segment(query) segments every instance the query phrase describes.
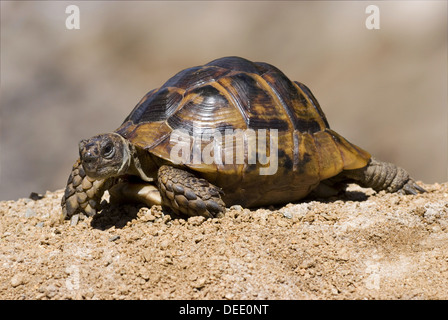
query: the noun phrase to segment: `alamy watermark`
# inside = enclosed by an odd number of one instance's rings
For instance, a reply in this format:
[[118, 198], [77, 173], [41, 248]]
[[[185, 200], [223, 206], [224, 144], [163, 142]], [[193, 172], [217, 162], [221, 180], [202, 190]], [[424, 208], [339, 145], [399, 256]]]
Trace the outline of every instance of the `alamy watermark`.
[[367, 29], [371, 30], [376, 29], [380, 29], [380, 11], [377, 5], [370, 5], [366, 7], [365, 12], [365, 13], [370, 15], [365, 19], [365, 25]]
[[276, 173], [278, 168], [278, 129], [225, 129], [224, 134], [217, 129], [207, 129], [201, 128], [199, 124], [194, 124], [192, 136], [187, 130], [181, 129], [177, 129], [172, 132], [170, 138], [170, 142], [172, 146], [170, 153], [170, 159], [176, 164], [214, 164], [218, 165], [237, 164], [260, 164], [259, 171], [260, 175], [272, 175]]
[[66, 7], [65, 14], [69, 14], [65, 21], [66, 28], [69, 30], [77, 29], [78, 31], [80, 28], [80, 11], [78, 6], [74, 5], [70, 5]]
[[[75, 30], [73, 29], [80, 30], [80, 8], [76, 5], [67, 5], [65, 12], [68, 15], [65, 21], [65, 25], [68, 30]], [[368, 5], [365, 10], [365, 14], [369, 14], [365, 21], [365, 25], [367, 29], [371, 30], [376, 29], [380, 29], [380, 11], [378, 6], [374, 5]]]

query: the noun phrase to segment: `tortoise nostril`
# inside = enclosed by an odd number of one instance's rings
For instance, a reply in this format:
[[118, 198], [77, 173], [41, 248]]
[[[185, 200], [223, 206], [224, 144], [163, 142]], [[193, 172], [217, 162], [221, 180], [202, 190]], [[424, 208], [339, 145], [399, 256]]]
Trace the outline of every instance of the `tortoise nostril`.
[[83, 155], [82, 160], [85, 163], [91, 163], [95, 161], [97, 157], [90, 152], [87, 152]]
[[81, 150], [80, 151], [80, 155], [83, 162], [84, 163], [86, 164], [91, 163], [96, 161], [99, 155], [99, 153], [97, 147], [92, 143], [88, 144], [83, 146], [85, 147]]

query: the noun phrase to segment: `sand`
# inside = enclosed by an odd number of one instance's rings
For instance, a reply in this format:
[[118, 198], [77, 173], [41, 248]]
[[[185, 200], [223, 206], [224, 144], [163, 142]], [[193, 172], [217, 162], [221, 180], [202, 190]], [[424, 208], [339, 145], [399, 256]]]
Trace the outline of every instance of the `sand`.
[[105, 209], [95, 217], [86, 219], [73, 226], [69, 221], [60, 221], [62, 190], [47, 193], [40, 200], [24, 199], [0, 202], [0, 299], [241, 299], [248, 300], [271, 299], [448, 299], [448, 183], [424, 185], [429, 192], [416, 196], [380, 193], [352, 185], [342, 197], [327, 199], [310, 199], [304, 202], [284, 206], [250, 210], [237, 207], [228, 210], [224, 218], [206, 220], [201, 217], [179, 219], [166, 214], [157, 206], [151, 208], [130, 206], [112, 207], [105, 205]]

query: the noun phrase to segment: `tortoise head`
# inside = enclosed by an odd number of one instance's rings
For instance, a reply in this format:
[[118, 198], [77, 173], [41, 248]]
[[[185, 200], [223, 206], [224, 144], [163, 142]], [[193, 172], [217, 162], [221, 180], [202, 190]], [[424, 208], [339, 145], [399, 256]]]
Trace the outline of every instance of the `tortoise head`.
[[129, 142], [117, 133], [108, 133], [106, 134], [101, 134], [88, 139], [82, 140], [79, 144], [79, 152], [83, 167], [87, 175], [92, 178], [99, 179], [103, 179], [124, 174], [129, 168], [131, 159]]

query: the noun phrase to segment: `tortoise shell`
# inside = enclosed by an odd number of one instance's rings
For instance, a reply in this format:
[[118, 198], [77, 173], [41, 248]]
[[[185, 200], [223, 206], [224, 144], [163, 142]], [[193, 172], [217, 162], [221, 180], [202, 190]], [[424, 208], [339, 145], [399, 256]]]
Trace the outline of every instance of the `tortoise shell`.
[[[225, 57], [201, 66], [193, 67], [179, 72], [159, 88], [151, 91], [143, 97], [116, 132], [126, 138], [138, 149], [148, 153], [148, 160], [158, 165], [169, 164], [185, 168], [223, 189], [224, 193], [223, 200], [229, 206], [236, 203], [247, 207], [296, 201], [309, 194], [322, 180], [333, 177], [342, 171], [364, 167], [370, 158], [370, 154], [349, 142], [331, 129], [317, 101], [309, 89], [302, 83], [290, 81], [278, 68], [266, 63], [254, 62], [238, 57]], [[201, 150], [212, 145], [213, 162], [195, 161], [193, 148], [199, 144]], [[171, 152], [180, 141], [191, 151], [181, 163], [174, 161]], [[270, 174], [262, 174], [272, 164], [262, 160], [271, 159], [271, 145], [277, 153], [277, 169]], [[254, 137], [266, 134], [266, 144], [264, 148], [255, 144]], [[199, 143], [196, 137], [207, 132], [219, 133], [208, 139], [202, 139]], [[172, 140], [175, 132], [186, 133], [186, 140]], [[269, 139], [271, 132], [277, 132], [277, 140]], [[234, 139], [225, 140], [229, 132], [235, 133]], [[254, 162], [252, 156], [255, 150], [259, 158]]]

